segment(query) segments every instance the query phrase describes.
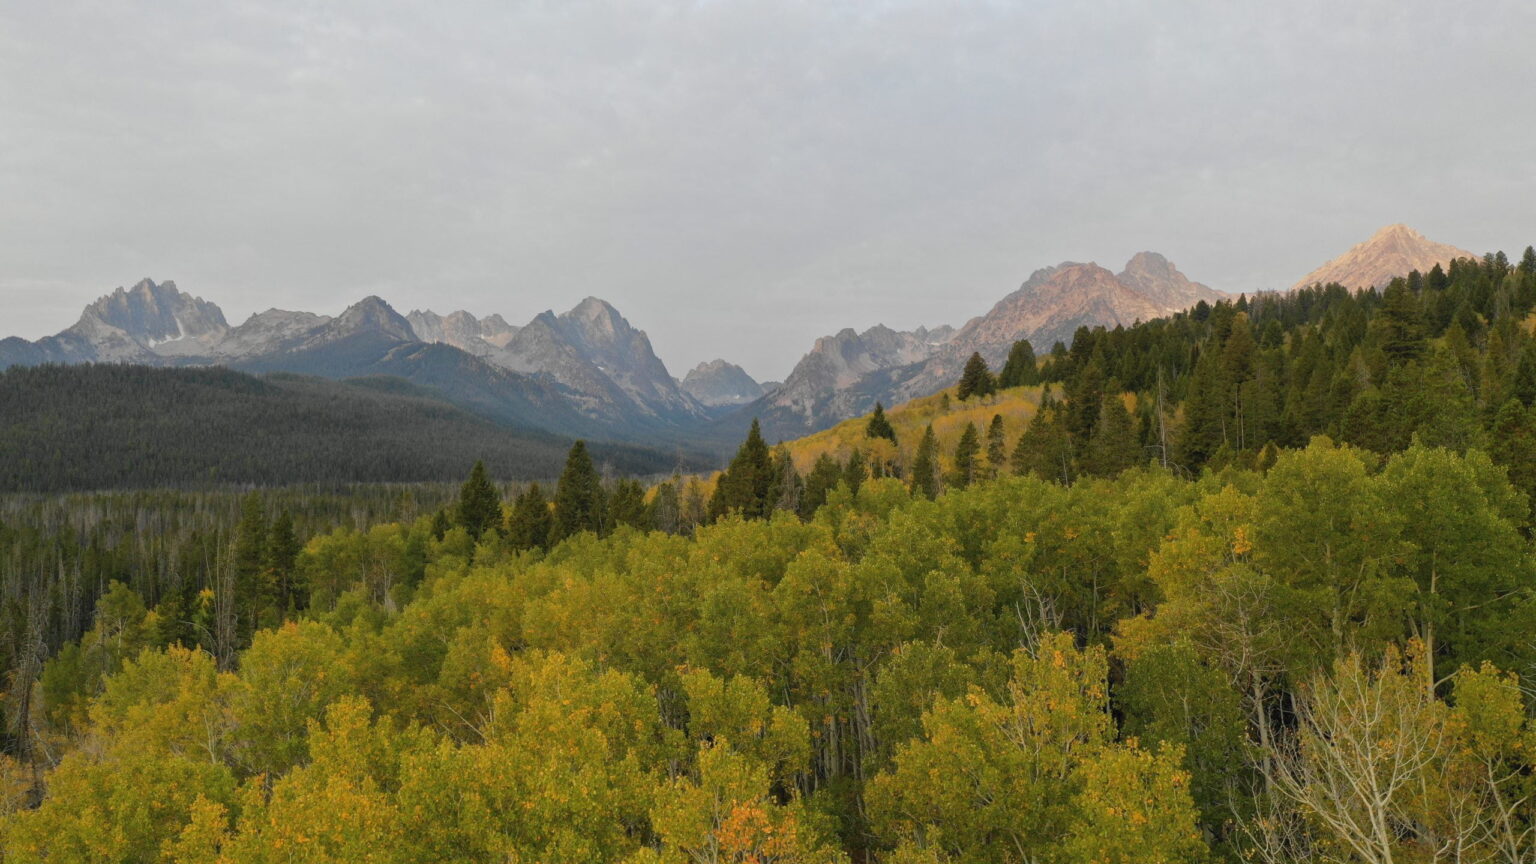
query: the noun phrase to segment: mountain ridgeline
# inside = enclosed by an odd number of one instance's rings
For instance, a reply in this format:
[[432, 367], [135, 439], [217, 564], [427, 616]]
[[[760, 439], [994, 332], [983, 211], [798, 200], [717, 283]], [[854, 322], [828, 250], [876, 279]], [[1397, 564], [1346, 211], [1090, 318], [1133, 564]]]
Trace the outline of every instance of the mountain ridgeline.
[[[643, 331], [635, 328], [610, 304], [590, 296], [565, 313], [543, 312], [519, 327], [501, 317], [414, 310], [403, 316], [380, 297], [367, 297], [334, 317], [301, 311], [267, 310], [233, 326], [213, 302], [182, 292], [174, 283], [143, 280], [130, 289], [119, 289], [88, 306], [75, 326], [35, 342], [12, 337], [0, 341], [0, 367], [99, 363], [173, 367], [219, 366], [255, 374], [287, 373], [333, 379], [390, 377], [526, 438], [555, 436], [651, 447], [675, 461], [721, 460], [755, 418], [768, 441], [797, 438], [867, 412], [878, 402], [894, 405], [937, 392], [952, 383], [973, 354], [998, 368], [1021, 339], [1044, 351], [1085, 328], [1123, 328], [1222, 300], [1227, 295], [1189, 279], [1162, 255], [1143, 251], [1116, 273], [1096, 264], [1068, 262], [1039, 270], [991, 309], [962, 325], [898, 331], [880, 325], [859, 332], [849, 328], [818, 340], [783, 383], [765, 387], [726, 359], [701, 364], [679, 381], [666, 368]], [[1436, 263], [1461, 251], [1434, 243], [1402, 226], [1392, 226], [1316, 273], [1371, 286], [1383, 284], [1392, 267]]]

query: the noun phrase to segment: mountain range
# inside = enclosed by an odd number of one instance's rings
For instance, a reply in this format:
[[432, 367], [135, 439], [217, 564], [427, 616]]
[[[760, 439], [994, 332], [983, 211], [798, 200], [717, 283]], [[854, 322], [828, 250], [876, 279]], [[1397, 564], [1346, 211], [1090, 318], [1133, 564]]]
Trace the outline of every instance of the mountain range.
[[[818, 339], [784, 382], [765, 386], [727, 359], [702, 363], [678, 381], [656, 354], [648, 337], [602, 299], [587, 297], [566, 313], [543, 312], [519, 327], [496, 315], [414, 310], [403, 316], [380, 297], [366, 297], [336, 316], [269, 308], [232, 327], [217, 304], [181, 291], [174, 283], [146, 280], [118, 289], [87, 306], [74, 326], [34, 342], [15, 337], [0, 340], [0, 368], [49, 364], [122, 363], [155, 366], [224, 366], [249, 373], [292, 373], [340, 380], [384, 376], [403, 379], [424, 392], [503, 425], [555, 435], [717, 453], [728, 451], [753, 418], [760, 418], [769, 438], [795, 438], [869, 411], [877, 401], [892, 405], [950, 386], [973, 351], [998, 368], [1017, 339], [1028, 339], [1039, 353], [1071, 340], [1078, 327], [1127, 326], [1230, 296], [1188, 278], [1162, 254], [1142, 251], [1116, 273], [1095, 263], [1066, 262], [1037, 270], [1014, 291], [962, 325], [899, 331], [880, 325], [859, 331], [848, 328]], [[1355, 287], [1377, 287], [1391, 277], [1471, 253], [1432, 242], [1404, 226], [1394, 224], [1305, 277], [1298, 285], [1328, 280]]]

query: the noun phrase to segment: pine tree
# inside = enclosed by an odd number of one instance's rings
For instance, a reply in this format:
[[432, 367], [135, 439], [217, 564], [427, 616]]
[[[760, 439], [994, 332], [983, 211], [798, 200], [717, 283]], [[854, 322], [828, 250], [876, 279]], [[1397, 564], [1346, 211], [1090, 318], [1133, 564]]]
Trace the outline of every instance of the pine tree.
[[998, 387], [1005, 388], [1032, 385], [1039, 383], [1039, 373], [1033, 348], [1029, 340], [1018, 340], [1013, 345], [1003, 368], [998, 377]]
[[648, 521], [657, 530], [670, 534], [681, 533], [681, 479], [675, 474], [672, 479], [656, 487], [648, 504]]
[[799, 513], [801, 499], [804, 493], [804, 483], [794, 465], [792, 457], [787, 447], [780, 443], [773, 453], [772, 481], [767, 496], [767, 511], [782, 510], [794, 513]]
[[989, 479], [996, 478], [1003, 473], [1007, 456], [1006, 449], [1004, 421], [1000, 414], [994, 414], [989, 425], [987, 435], [985, 476]]
[[1119, 396], [1109, 395], [1104, 398], [1097, 427], [1083, 459], [1083, 471], [1099, 476], [1111, 477], [1136, 464], [1139, 459], [1141, 450], [1136, 433], [1134, 420]]
[[251, 492], [241, 501], [241, 520], [237, 526], [233, 554], [235, 634], [241, 644], [245, 644], [258, 626], [258, 619], [269, 604], [271, 595], [266, 573], [268, 529], [264, 506], [259, 492]]
[[884, 438], [894, 443], [897, 441], [895, 431], [885, 414], [882, 404], [877, 402], [874, 410], [866, 427], [865, 433], [867, 438]]
[[805, 484], [800, 504], [800, 515], [805, 519], [809, 519], [825, 502], [829, 494], [842, 480], [842, 468], [832, 456], [826, 453], [822, 453], [805, 479]]
[[926, 429], [917, 449], [911, 471], [911, 490], [914, 495], [920, 494], [932, 500], [937, 497], [939, 490], [939, 483], [937, 459], [937, 443], [931, 424]]
[[771, 452], [762, 437], [758, 421], [754, 418], [747, 437], [724, 473], [720, 477], [710, 505], [711, 518], [717, 518], [734, 511], [749, 519], [765, 517], [771, 508], [769, 494], [774, 476]]
[[651, 526], [646, 522], [647, 512], [645, 500], [645, 489], [638, 480], [623, 478], [618, 481], [608, 503], [612, 523], [616, 526], [625, 525], [646, 530]]
[[1058, 482], [1064, 485], [1070, 484], [1075, 474], [1075, 463], [1072, 441], [1068, 428], [1067, 411], [1059, 404], [1048, 399], [1043, 401], [1041, 407], [1019, 439], [1011, 458], [1013, 473], [1020, 476], [1032, 474], [1042, 479]]
[[516, 499], [508, 523], [508, 543], [517, 550], [544, 549], [548, 547], [553, 526], [553, 515], [540, 483], [531, 483]]
[[551, 537], [554, 543], [586, 530], [603, 535], [607, 526], [606, 503], [600, 477], [591, 459], [584, 441], [577, 440], [568, 455], [565, 467], [557, 485], [555, 499], [554, 527]]
[[455, 511], [455, 518], [458, 525], [465, 528], [471, 538], [477, 541], [488, 531], [501, 526], [502, 518], [499, 494], [487, 477], [483, 462], [477, 461], [473, 467], [470, 476], [461, 487]]
[[1067, 409], [1069, 421], [1068, 430], [1076, 447], [1084, 447], [1091, 438], [1098, 419], [1100, 408], [1105, 391], [1105, 359], [1102, 349], [1095, 349], [1073, 378], [1066, 392]]
[[442, 541], [447, 532], [453, 527], [445, 509], [440, 509], [434, 513], [431, 523], [430, 532], [434, 540]]
[[973, 395], [980, 397], [988, 396], [996, 390], [996, 383], [985, 361], [978, 352], [974, 352], [964, 366], [958, 385], [956, 396], [959, 400], [964, 401]]
[[954, 467], [951, 485], [958, 489], [967, 488], [977, 477], [979, 457], [981, 448], [978, 432], [974, 423], [968, 422], [964, 428], [956, 446], [954, 457]]
[[855, 449], [845, 465], [842, 477], [852, 493], [856, 495], [869, 474], [866, 461], [861, 451]]
[[295, 581], [295, 568], [298, 555], [302, 547], [296, 536], [291, 515], [285, 508], [274, 521], [269, 532], [266, 554], [266, 568], [272, 581], [277, 605], [284, 611], [300, 608], [302, 601]]

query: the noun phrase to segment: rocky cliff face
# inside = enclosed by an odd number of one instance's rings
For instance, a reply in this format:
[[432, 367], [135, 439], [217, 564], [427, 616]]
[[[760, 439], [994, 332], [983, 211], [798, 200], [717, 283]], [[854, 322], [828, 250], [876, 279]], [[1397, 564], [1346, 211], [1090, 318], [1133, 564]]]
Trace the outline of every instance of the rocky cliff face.
[[1352, 289], [1377, 289], [1383, 287], [1393, 278], [1404, 276], [1413, 271], [1427, 272], [1437, 265], [1445, 266], [1457, 258], [1477, 258], [1474, 254], [1460, 248], [1431, 241], [1415, 230], [1403, 224], [1394, 224], [1381, 229], [1367, 241], [1356, 245], [1342, 255], [1313, 270], [1292, 286], [1291, 290], [1322, 284], [1336, 283]]
[[462, 310], [442, 316], [430, 311], [412, 310], [406, 318], [417, 337], [423, 341], [451, 345], [480, 357], [493, 358], [504, 348], [516, 333], [518, 328], [511, 326], [499, 315], [489, 315], [482, 319]]
[[704, 406], [714, 408], [747, 404], [761, 397], [765, 391], [763, 387], [740, 367], [721, 359], [700, 364], [686, 374], [680, 385], [682, 390]]

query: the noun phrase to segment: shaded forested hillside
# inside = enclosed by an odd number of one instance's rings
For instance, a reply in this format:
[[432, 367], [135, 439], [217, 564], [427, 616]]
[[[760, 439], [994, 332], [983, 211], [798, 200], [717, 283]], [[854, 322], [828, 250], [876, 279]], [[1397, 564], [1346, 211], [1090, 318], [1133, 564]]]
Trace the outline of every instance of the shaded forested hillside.
[[[493, 476], [506, 479], [554, 477], [559, 472], [569, 441], [543, 432], [499, 425], [441, 401], [433, 392], [396, 379], [382, 378], [335, 382], [289, 375], [252, 376], [222, 369], [161, 369], [122, 365], [17, 367], [0, 373], [0, 491], [47, 491], [133, 487], [322, 482], [395, 482], [460, 480], [476, 460], [484, 460]], [[677, 468], [677, 456], [617, 445], [597, 450], [598, 459], [621, 473], [646, 474]]]

